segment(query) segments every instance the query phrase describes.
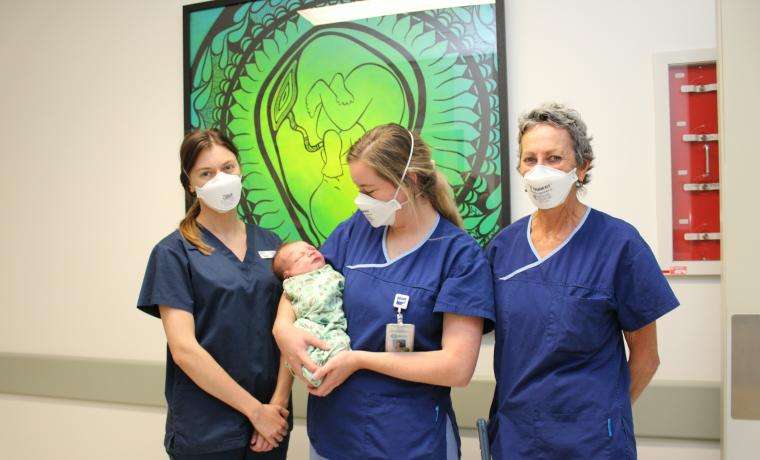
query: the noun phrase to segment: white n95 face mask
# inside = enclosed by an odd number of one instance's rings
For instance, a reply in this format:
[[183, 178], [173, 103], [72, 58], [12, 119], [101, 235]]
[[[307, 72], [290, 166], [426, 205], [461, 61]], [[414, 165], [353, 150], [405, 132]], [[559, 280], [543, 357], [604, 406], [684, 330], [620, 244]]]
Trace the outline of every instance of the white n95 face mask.
[[402, 208], [402, 205], [397, 201], [395, 197], [389, 201], [378, 200], [362, 193], [355, 198], [356, 207], [361, 211], [372, 226], [377, 228], [383, 226], [392, 225], [395, 221], [396, 212]]
[[[355, 203], [357, 207], [364, 215], [372, 226], [376, 228], [378, 227], [391, 225], [395, 222], [396, 212], [402, 208], [402, 205], [397, 201], [397, 197], [400, 190], [400, 185], [396, 190], [392, 199], [388, 201], [379, 200], [360, 192], [355, 199]], [[408, 159], [399, 183], [402, 183], [408, 170], [412, 157], [414, 146], [414, 137], [410, 131], [411, 145]]]
[[569, 172], [565, 172], [560, 170], [542, 165], [536, 165], [527, 173], [523, 177], [523, 184], [528, 195], [535, 206], [540, 209], [550, 209], [558, 206], [564, 202], [574, 184], [578, 179], [576, 168]]
[[208, 206], [216, 211], [221, 213], [230, 211], [238, 205], [240, 198], [242, 185], [240, 176], [232, 174], [228, 174], [220, 171], [214, 177], [201, 187], [196, 188], [197, 196]]

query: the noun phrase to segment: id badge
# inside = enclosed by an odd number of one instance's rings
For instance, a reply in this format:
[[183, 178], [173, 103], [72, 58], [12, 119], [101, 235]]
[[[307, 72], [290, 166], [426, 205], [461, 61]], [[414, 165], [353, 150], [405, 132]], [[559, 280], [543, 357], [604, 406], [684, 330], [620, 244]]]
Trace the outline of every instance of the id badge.
[[386, 329], [385, 352], [410, 352], [414, 351], [414, 338], [415, 328], [414, 324], [407, 324], [391, 323], [386, 325]]

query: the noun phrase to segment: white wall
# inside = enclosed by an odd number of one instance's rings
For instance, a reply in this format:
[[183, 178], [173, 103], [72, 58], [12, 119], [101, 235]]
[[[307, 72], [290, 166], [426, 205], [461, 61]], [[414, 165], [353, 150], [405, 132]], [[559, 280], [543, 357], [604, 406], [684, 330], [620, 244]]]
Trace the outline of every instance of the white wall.
[[178, 180], [178, 149], [182, 134], [181, 11], [177, 1], [76, 0], [72, 1], [2, 2], [0, 18], [0, 61], [4, 64], [0, 77], [0, 130], [3, 139], [2, 164], [6, 174], [0, 185], [5, 216], [0, 227], [5, 249], [0, 265], [2, 320], [0, 324], [0, 351], [120, 358], [163, 359], [161, 324], [137, 313], [134, 306], [150, 248], [178, 222], [183, 212], [183, 196]]
[[[160, 323], [133, 308], [151, 245], [174, 228], [184, 211], [178, 177], [177, 151], [182, 132], [181, 15], [181, 1], [129, 0], [70, 0], [66, 2], [1, 2], [0, 7], [0, 130], [2, 137], [0, 194], [6, 216], [0, 224], [0, 237], [6, 243], [0, 265], [0, 351], [163, 361], [165, 354]], [[657, 231], [654, 174], [655, 156], [652, 54], [664, 51], [716, 47], [714, 0], [580, 1], [522, 0], [508, 2], [507, 19], [510, 142], [514, 161], [516, 114], [547, 100], [559, 100], [577, 106], [595, 137], [594, 146], [598, 159], [586, 203], [633, 223], [654, 247]], [[672, 281], [683, 306], [660, 322], [661, 379], [719, 381], [721, 377], [720, 338], [720, 289], [717, 277]], [[145, 425], [162, 431], [162, 417], [154, 412], [136, 414], [118, 405], [102, 410], [83, 404], [4, 398], [0, 403], [0, 432], [11, 429], [13, 444], [21, 451], [24, 430], [13, 414], [33, 413], [37, 419], [73, 417], [75, 424], [56, 425], [62, 434], [56, 441], [57, 452], [80, 452], [73, 438], [63, 436], [89, 428], [97, 431], [109, 419], [123, 430], [145, 433]], [[665, 454], [681, 448], [715, 459], [715, 445], [646, 443], [641, 444], [641, 458], [665, 458]], [[512, 169], [513, 218], [531, 211]], [[492, 339], [487, 337], [477, 372], [489, 376], [492, 362]], [[151, 431], [150, 443], [161, 455], [160, 436]]]

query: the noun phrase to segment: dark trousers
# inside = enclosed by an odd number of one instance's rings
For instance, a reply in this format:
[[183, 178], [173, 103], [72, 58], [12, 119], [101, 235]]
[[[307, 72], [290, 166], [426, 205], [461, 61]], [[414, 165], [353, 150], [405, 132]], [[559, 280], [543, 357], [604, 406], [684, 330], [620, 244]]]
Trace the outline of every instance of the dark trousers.
[[248, 445], [243, 448], [227, 451], [196, 455], [170, 455], [170, 460], [285, 460], [287, 456], [288, 445], [289, 439], [285, 439], [279, 447], [267, 452], [261, 453], [253, 452]]

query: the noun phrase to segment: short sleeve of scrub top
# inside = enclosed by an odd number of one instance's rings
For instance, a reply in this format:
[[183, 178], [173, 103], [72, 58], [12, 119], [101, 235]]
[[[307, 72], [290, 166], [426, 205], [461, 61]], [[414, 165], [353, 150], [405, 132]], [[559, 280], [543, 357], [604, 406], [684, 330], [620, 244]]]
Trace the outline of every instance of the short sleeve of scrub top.
[[452, 313], [467, 316], [480, 317], [484, 319], [484, 327], [487, 331], [493, 328], [494, 315], [492, 278], [490, 266], [481, 250], [474, 245], [463, 249], [457, 258], [459, 262], [447, 275], [442, 284], [436, 300], [434, 313]]
[[634, 331], [643, 327], [675, 308], [678, 304], [667, 281], [663, 275], [652, 251], [643, 239], [637, 234], [635, 239], [629, 242], [625, 254], [621, 259], [614, 281], [614, 292], [616, 301], [618, 321], [624, 331]]
[[149, 258], [138, 302], [138, 308], [154, 317], [160, 317], [158, 305], [164, 305], [169, 306], [193, 313], [194, 304], [190, 277], [189, 262], [185, 252], [178, 248], [173, 247], [165, 241], [154, 247]]

